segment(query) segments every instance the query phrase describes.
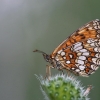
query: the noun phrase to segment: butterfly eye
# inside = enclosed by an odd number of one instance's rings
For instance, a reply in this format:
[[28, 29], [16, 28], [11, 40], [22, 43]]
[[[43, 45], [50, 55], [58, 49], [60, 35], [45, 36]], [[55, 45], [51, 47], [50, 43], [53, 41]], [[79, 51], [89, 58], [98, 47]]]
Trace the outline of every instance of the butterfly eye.
[[46, 54], [43, 54], [44, 59], [48, 62], [49, 62], [50, 58], [50, 56]]

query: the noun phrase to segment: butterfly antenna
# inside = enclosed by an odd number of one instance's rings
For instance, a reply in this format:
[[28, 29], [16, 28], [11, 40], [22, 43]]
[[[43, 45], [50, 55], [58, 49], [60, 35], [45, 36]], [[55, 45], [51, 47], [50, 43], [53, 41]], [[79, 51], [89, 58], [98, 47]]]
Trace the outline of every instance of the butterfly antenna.
[[42, 51], [35, 49], [37, 50], [32, 51], [34, 52], [38, 52], [43, 54], [47, 54], [46, 53]]

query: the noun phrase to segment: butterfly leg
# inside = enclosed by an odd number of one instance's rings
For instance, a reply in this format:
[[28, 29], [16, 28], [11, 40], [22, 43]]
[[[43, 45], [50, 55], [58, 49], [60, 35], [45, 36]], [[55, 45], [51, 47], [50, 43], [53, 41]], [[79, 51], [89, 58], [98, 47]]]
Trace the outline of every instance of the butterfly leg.
[[47, 78], [49, 80], [51, 76], [51, 70], [52, 66], [48, 65], [46, 65], [46, 74], [45, 78]]
[[[58, 69], [63, 72], [61, 73], [64, 75], [63, 69], [65, 68], [62, 67]], [[70, 77], [70, 71], [66, 69], [68, 77], [69, 75]]]
[[62, 72], [63, 76], [64, 74], [63, 68], [59, 68], [61, 69], [57, 69]]
[[92, 85], [88, 85], [88, 87], [84, 93], [84, 96], [87, 96], [90, 92], [91, 88], [92, 90]]
[[70, 76], [70, 71], [69, 70], [65, 70], [67, 71], [67, 75]]
[[64, 75], [64, 71], [62, 70], [61, 70], [63, 75]]

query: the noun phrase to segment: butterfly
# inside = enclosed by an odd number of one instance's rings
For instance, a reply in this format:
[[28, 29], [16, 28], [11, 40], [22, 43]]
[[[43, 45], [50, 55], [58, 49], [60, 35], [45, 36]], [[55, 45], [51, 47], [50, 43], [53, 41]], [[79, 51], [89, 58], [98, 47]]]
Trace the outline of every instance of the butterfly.
[[51, 64], [52, 68], [56, 68], [60, 70], [66, 69], [67, 70], [74, 73], [75, 74], [80, 76], [87, 77], [93, 73], [99, 68], [100, 62], [100, 21], [99, 19], [95, 19], [95, 20], [89, 22], [77, 30], [66, 39], [57, 47], [55, 49], [50, 55], [46, 54], [46, 53], [39, 50], [35, 50], [34, 52], [38, 52], [42, 53], [45, 60]]

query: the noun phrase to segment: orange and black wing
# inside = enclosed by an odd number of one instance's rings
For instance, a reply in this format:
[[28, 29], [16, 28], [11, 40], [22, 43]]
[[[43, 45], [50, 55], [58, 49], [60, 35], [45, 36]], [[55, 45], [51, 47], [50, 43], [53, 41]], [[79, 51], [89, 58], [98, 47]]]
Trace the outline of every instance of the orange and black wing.
[[99, 65], [100, 65], [100, 22], [97, 18], [96, 20], [94, 20], [88, 23], [82, 27], [80, 28], [71, 35], [56, 48], [51, 55], [51, 57], [58, 61], [59, 61], [63, 68], [64, 68], [78, 74], [82, 76], [87, 76], [91, 74], [97, 70]]

